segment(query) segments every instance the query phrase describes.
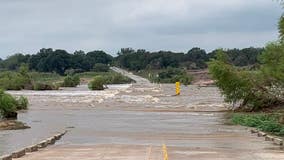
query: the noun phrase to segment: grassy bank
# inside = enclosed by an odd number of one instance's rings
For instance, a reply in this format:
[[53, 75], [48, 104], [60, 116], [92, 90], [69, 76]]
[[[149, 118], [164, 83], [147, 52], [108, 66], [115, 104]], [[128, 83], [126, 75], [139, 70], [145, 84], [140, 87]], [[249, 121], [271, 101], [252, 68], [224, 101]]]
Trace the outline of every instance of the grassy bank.
[[80, 77], [82, 81], [90, 82], [95, 77], [101, 76], [104, 80], [104, 84], [125, 84], [134, 82], [135, 81], [127, 77], [113, 71], [108, 71], [110, 72], [87, 72], [75, 74]]
[[149, 80], [152, 82], [157, 83], [174, 83], [178, 81], [180, 81], [182, 84], [187, 85], [191, 83], [193, 79], [191, 75], [185, 70], [184, 70], [180, 68], [171, 68], [170, 66], [170, 68], [158, 70], [142, 70], [135, 73], [136, 74]]
[[284, 114], [274, 112], [276, 113], [233, 113], [230, 118], [231, 122], [232, 123], [236, 125], [240, 125], [244, 126], [253, 127], [265, 132], [268, 132], [275, 135], [280, 136], [284, 136], [284, 129], [283, 118]]
[[55, 83], [62, 82], [64, 78], [64, 77], [56, 73], [51, 73], [35, 72], [29, 72], [29, 74], [32, 80], [37, 83]]

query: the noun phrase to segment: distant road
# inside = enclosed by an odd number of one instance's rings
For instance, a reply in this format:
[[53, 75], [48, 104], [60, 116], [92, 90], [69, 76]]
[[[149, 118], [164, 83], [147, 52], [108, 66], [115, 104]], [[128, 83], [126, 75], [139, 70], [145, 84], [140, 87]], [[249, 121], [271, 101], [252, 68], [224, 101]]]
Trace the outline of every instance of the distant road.
[[136, 81], [136, 83], [143, 84], [150, 84], [150, 81], [146, 79], [139, 76], [137, 76], [132, 73], [117, 67], [111, 67], [111, 70], [116, 71], [114, 72], [121, 73], [123, 75], [128, 77]]

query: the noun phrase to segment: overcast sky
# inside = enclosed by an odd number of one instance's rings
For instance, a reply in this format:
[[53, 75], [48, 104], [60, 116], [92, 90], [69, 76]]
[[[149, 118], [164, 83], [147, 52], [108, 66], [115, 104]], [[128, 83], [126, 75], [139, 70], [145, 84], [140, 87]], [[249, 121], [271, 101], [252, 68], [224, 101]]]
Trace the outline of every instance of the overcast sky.
[[181, 51], [185, 52], [194, 47], [200, 47], [209, 51], [216, 48], [242, 48], [251, 46], [260, 47], [264, 46], [267, 42], [276, 40], [278, 35], [277, 30], [277, 25], [278, 19], [282, 13], [281, 7], [277, 2], [270, 0], [0, 0], [0, 57], [4, 58], [12, 54], [20, 52], [25, 53], [34, 54], [41, 48], [47, 48], [64, 49], [71, 53], [77, 50], [91, 51], [92, 50], [103, 50], [110, 54], [115, 55], [120, 48], [131, 47], [135, 49], [142, 48], [152, 51], [163, 50]]

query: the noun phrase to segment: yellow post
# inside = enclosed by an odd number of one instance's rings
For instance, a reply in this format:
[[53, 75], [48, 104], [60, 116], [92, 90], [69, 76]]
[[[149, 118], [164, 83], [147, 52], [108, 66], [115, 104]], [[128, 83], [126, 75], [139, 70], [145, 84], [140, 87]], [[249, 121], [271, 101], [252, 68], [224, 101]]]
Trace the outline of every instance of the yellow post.
[[176, 82], [176, 95], [180, 95], [180, 82]]
[[164, 159], [162, 160], [168, 160], [168, 157], [167, 148], [165, 144], [163, 144], [163, 153]]

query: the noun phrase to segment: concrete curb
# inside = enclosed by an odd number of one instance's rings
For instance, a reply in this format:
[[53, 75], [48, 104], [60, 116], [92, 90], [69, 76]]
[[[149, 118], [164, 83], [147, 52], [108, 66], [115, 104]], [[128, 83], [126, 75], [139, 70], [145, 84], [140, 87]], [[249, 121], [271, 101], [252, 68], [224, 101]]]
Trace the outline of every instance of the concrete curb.
[[37, 143], [37, 146], [39, 149], [44, 148], [48, 146], [48, 141], [46, 139], [45, 141], [41, 141], [38, 145]]
[[283, 139], [275, 136], [270, 135], [264, 132], [260, 131], [256, 129], [252, 129], [249, 131], [253, 134], [257, 134], [258, 137], [265, 137], [265, 141], [269, 141], [273, 142], [273, 144], [281, 146], [283, 146]]
[[23, 149], [12, 153], [12, 158], [19, 158], [25, 155], [26, 153], [25, 149]]
[[263, 132], [260, 131], [257, 133], [258, 137], [265, 137], [267, 134]]
[[283, 144], [283, 139], [278, 138], [274, 138], [273, 142], [274, 144], [282, 146]]
[[18, 151], [16, 151], [9, 155], [6, 155], [0, 156], [0, 160], [12, 160], [14, 158], [18, 158], [22, 157], [26, 155], [26, 153], [35, 152], [48, 146], [48, 145], [52, 145], [55, 144], [56, 141], [62, 138], [62, 136], [63, 136], [68, 132], [66, 131], [62, 132], [64, 133], [56, 134], [56, 135], [45, 140], [40, 142], [39, 143], [25, 148]]
[[38, 146], [36, 145], [31, 146], [26, 148], [25, 147], [26, 153], [29, 152], [33, 152], [38, 151]]
[[274, 141], [274, 137], [269, 135], [266, 135], [265, 138], [266, 141]]
[[55, 137], [50, 137], [52, 138], [48, 138], [47, 141], [48, 145], [52, 145], [55, 144], [56, 140]]
[[0, 160], [12, 160], [12, 155], [4, 155], [0, 157]]

